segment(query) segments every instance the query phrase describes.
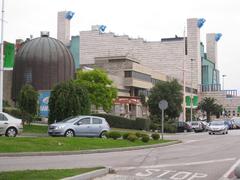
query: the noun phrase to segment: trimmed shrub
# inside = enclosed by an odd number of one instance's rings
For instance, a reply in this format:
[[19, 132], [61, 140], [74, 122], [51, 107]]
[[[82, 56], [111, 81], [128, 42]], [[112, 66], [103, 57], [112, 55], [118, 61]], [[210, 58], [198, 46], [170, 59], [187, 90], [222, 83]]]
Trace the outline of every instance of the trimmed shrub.
[[151, 136], [153, 140], [159, 140], [160, 136], [158, 133], [153, 133]]
[[144, 130], [149, 130], [150, 123], [151, 121], [147, 119], [139, 118], [138, 118], [135, 120], [133, 120], [126, 118], [118, 116], [116, 116], [108, 114], [93, 114], [91, 115], [102, 117], [106, 119], [110, 126], [110, 127], [119, 128], [129, 129]]
[[115, 140], [121, 137], [121, 133], [116, 131], [112, 131], [108, 133], [108, 137], [114, 139]]
[[150, 139], [148, 135], [144, 135], [146, 136], [143, 136], [141, 140], [143, 140], [141, 141], [147, 143]]
[[109, 134], [110, 132], [109, 131], [104, 133], [107, 139], [108, 137], [109, 139]]
[[125, 141], [128, 137], [130, 133], [128, 131], [126, 134], [125, 132], [122, 136], [124, 140], [125, 138]]
[[138, 139], [136, 135], [134, 134], [129, 134], [128, 138], [127, 139], [132, 142], [136, 141]]
[[20, 110], [21, 109], [15, 108], [4, 108], [3, 111], [17, 118], [22, 119], [22, 114]]
[[154, 131], [158, 129], [159, 129], [159, 125], [155, 123], [151, 123], [150, 126], [150, 130]]
[[139, 138], [143, 137], [144, 136], [149, 136], [145, 133], [137, 132], [134, 134]]

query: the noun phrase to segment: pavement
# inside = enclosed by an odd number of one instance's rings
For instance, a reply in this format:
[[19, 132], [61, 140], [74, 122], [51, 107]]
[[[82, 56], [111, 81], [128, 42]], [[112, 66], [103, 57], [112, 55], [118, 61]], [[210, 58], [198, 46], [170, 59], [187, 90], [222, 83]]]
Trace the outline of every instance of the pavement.
[[240, 137], [240, 130], [233, 130], [227, 135], [208, 135], [208, 133], [187, 133], [172, 135], [166, 135], [165, 139], [180, 139], [183, 143], [162, 147], [158, 147], [146, 149], [141, 149], [128, 151], [96, 153], [88, 154], [65, 155], [51, 156], [47, 155], [39, 156], [9, 157], [0, 157], [0, 171], [34, 169], [45, 169], [72, 168], [91, 167], [102, 166], [114, 168], [116, 172], [115, 174], [108, 174], [99, 178], [108, 180], [115, 179], [159, 179], [182, 180], [191, 180], [204, 179], [208, 180], [229, 179], [236, 179], [233, 173], [234, 167], [239, 165], [240, 160]]

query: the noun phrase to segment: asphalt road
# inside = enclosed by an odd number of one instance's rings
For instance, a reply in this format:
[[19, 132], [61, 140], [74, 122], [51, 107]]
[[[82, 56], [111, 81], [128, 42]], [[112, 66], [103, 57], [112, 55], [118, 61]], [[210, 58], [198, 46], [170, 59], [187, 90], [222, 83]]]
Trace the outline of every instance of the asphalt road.
[[208, 135], [208, 133], [190, 133], [164, 136], [168, 139], [178, 139], [183, 141], [183, 143], [164, 147], [149, 149], [138, 150], [107, 153], [74, 155], [56, 156], [41, 156], [19, 157], [0, 157], [0, 171], [14, 170], [33, 169], [64, 168], [91, 167], [94, 166], [107, 166], [116, 169], [117, 175], [108, 175], [99, 179], [160, 179], [183, 180], [190, 180], [201, 179], [212, 180], [223, 179], [231, 176], [232, 169], [240, 162], [240, 130], [233, 130], [227, 135]]

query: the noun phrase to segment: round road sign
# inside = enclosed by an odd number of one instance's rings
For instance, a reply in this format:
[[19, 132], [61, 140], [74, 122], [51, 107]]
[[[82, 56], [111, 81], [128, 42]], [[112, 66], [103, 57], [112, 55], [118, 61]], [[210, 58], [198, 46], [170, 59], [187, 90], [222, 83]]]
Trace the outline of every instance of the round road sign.
[[167, 109], [168, 106], [168, 102], [165, 100], [161, 100], [159, 103], [159, 107], [162, 111], [163, 110]]

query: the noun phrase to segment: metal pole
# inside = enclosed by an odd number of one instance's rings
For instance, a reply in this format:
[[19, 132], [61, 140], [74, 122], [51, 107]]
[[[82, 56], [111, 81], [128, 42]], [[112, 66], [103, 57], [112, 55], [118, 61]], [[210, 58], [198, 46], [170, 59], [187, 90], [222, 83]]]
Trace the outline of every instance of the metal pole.
[[191, 122], [192, 124], [193, 110], [193, 100], [192, 97], [193, 99], [193, 95], [192, 88], [193, 90], [192, 79], [192, 65], [193, 59], [191, 59], [191, 105], [190, 116]]
[[162, 110], [162, 118], [161, 127], [162, 127], [161, 130], [162, 128], [161, 133], [161, 139], [163, 140], [164, 126], [164, 110]]
[[0, 112], [2, 112], [3, 108], [3, 71], [4, 55], [4, 49], [3, 51], [4, 46], [3, 42], [4, 26], [4, 0], [2, 0], [2, 12], [1, 27], [1, 51], [0, 66]]
[[185, 62], [186, 56], [185, 52], [186, 54], [186, 51], [185, 47], [186, 49], [185, 45], [186, 41], [185, 34], [185, 26], [184, 28], [184, 34], [183, 32], [184, 40], [184, 51], [183, 66], [183, 120], [185, 123], [186, 119], [186, 106], [185, 93], [186, 95], [185, 88], [186, 84], [185, 79]]

